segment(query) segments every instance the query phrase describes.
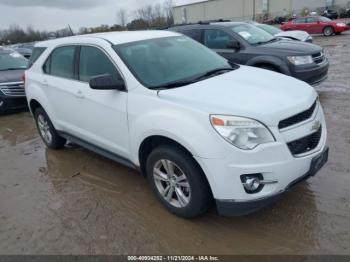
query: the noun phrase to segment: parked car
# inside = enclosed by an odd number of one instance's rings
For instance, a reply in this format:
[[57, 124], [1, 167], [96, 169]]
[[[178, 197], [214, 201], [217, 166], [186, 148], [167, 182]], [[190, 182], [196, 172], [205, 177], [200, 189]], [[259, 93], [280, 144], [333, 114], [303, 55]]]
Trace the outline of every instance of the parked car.
[[278, 28], [274, 26], [259, 23], [251, 21], [249, 21], [250, 24], [254, 25], [276, 37], [278, 37], [288, 39], [305, 42], [311, 43], [313, 42], [313, 38], [307, 32], [298, 30], [287, 31], [283, 31]]
[[34, 46], [35, 43], [22, 43], [24, 44], [19, 44], [14, 48], [13, 49], [19, 53], [21, 54], [28, 59], [31, 57]]
[[27, 60], [23, 56], [16, 52], [10, 49], [0, 48], [0, 114], [8, 113], [14, 110], [21, 109], [27, 107], [27, 102], [25, 96], [24, 86], [22, 78], [23, 73], [27, 66]]
[[43, 141], [49, 148], [58, 149], [64, 146], [67, 139], [105, 156], [141, 171], [148, 179], [153, 190], [160, 201], [170, 212], [183, 217], [194, 217], [206, 211], [214, 199], [220, 215], [244, 215], [255, 211], [271, 203], [297, 183], [316, 174], [327, 161], [328, 156], [326, 123], [318, 95], [312, 87], [305, 83], [284, 75], [256, 68], [233, 64], [192, 39], [177, 33], [165, 31], [139, 31], [137, 32], [109, 33], [64, 38], [38, 43], [35, 47], [44, 50], [41, 55], [26, 72], [25, 85], [28, 102]]
[[280, 39], [273, 36], [265, 31], [247, 23], [237, 22], [222, 22], [218, 23], [206, 23], [176, 26], [169, 29], [181, 33], [194, 39], [215, 51], [231, 62], [246, 65], [253, 66], [285, 74], [307, 82], [310, 84], [316, 84], [321, 82], [327, 78], [328, 73], [329, 63], [322, 48], [312, 44], [294, 41]]
[[338, 19], [339, 15], [336, 11], [326, 9], [323, 14], [323, 16], [332, 20], [337, 19]]
[[340, 18], [350, 18], [350, 9], [348, 8], [344, 10], [340, 13]]
[[328, 18], [320, 16], [309, 16], [307, 17], [297, 18], [281, 25], [280, 29], [284, 31], [297, 30], [302, 30], [307, 32], [310, 34], [319, 34], [323, 33], [326, 36], [331, 36], [335, 34], [338, 35], [345, 31], [350, 30], [350, 28], [345, 23], [341, 22], [333, 21]]

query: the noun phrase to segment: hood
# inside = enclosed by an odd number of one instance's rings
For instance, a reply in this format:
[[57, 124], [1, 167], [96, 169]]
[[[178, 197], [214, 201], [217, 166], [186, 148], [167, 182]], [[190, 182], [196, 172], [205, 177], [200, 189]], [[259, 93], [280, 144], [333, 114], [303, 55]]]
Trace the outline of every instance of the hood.
[[292, 31], [283, 31], [275, 35], [275, 36], [280, 37], [284, 37], [293, 38], [301, 41], [305, 41], [310, 35], [307, 32], [303, 31], [296, 30]]
[[267, 51], [275, 53], [277, 52], [283, 55], [308, 55], [317, 53], [322, 51], [322, 47], [313, 44], [297, 41], [293, 41], [281, 39], [280, 40], [265, 44], [264, 44], [257, 46], [259, 48], [264, 51]]
[[2, 82], [3, 83], [16, 82], [21, 82], [22, 80], [21, 78], [24, 72], [24, 70], [10, 70], [8, 71], [0, 71], [0, 86]]
[[208, 114], [220, 114], [240, 116], [256, 119], [269, 126], [277, 126], [280, 121], [305, 110], [311, 106], [315, 101], [317, 97], [315, 90], [309, 85], [299, 80], [277, 73], [252, 67], [241, 66], [240, 69], [183, 87], [166, 90], [159, 92], [159, 97], [163, 99], [199, 110]]

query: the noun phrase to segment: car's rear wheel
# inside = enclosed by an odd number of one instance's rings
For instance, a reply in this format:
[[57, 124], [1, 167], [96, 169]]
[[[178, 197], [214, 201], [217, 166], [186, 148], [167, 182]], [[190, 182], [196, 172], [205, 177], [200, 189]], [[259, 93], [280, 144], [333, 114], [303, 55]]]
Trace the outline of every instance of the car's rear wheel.
[[52, 149], [59, 149], [65, 146], [66, 140], [60, 136], [59, 136], [52, 123], [47, 114], [44, 110], [43, 108], [38, 108], [37, 110], [36, 108], [34, 115], [38, 131], [43, 141], [46, 145], [48, 147]]
[[152, 151], [147, 160], [146, 168], [148, 179], [153, 190], [162, 204], [172, 213], [180, 217], [189, 218], [195, 217], [205, 212], [210, 206], [212, 202], [211, 191], [205, 176], [193, 157], [179, 148], [172, 146], [161, 146]]
[[324, 36], [331, 36], [334, 34], [334, 30], [333, 27], [329, 26], [328, 26], [324, 28], [323, 32]]

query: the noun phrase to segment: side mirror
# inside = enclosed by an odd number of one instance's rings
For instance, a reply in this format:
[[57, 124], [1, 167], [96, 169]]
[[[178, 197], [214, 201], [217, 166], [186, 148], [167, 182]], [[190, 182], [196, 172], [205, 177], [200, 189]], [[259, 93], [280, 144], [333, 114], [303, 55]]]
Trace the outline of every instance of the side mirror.
[[240, 49], [241, 47], [241, 46], [240, 42], [239, 42], [235, 40], [231, 40], [227, 45], [227, 48], [232, 49]]
[[115, 90], [124, 91], [126, 90], [124, 81], [120, 80], [116, 80], [116, 79], [111, 76], [113, 75], [107, 74], [102, 74], [104, 75], [99, 75], [95, 77], [91, 78], [89, 82], [90, 88], [97, 90]]

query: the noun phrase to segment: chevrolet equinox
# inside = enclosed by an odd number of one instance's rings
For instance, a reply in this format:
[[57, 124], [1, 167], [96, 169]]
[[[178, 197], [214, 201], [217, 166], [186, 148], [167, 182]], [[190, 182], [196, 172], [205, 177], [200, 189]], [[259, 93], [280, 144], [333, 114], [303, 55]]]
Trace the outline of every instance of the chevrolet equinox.
[[137, 169], [146, 176], [152, 189], [161, 203], [171, 212], [179, 216], [189, 218], [203, 213], [215, 202], [220, 215], [245, 215], [258, 210], [273, 202], [296, 184], [316, 174], [328, 160], [328, 149], [326, 142], [326, 126], [323, 111], [314, 88], [306, 83], [284, 75], [261, 69], [233, 64], [192, 39], [174, 32], [160, 31], [140, 31], [134, 32], [106, 33], [65, 38], [38, 43], [35, 48], [40, 50], [41, 55], [34, 60], [25, 75], [25, 88], [28, 102], [40, 135], [47, 147], [54, 149], [62, 148], [68, 140], [113, 160]]

